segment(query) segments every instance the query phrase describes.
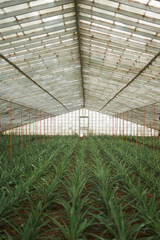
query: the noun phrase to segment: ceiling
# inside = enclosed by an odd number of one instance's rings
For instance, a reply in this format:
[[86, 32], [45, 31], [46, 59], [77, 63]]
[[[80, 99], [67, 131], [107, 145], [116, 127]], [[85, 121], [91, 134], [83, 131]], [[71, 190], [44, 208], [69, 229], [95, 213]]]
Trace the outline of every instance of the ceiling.
[[10, 128], [10, 117], [12, 117], [12, 127], [20, 126], [22, 113], [23, 124], [34, 121], [49, 116], [53, 116], [84, 108], [107, 114], [125, 118], [137, 123], [137, 111], [138, 113], [138, 122], [145, 125], [158, 127], [158, 119], [160, 112], [160, 2], [155, 0], [56, 0], [1, 0], [0, 7], [0, 116], [1, 126], [0, 131]]

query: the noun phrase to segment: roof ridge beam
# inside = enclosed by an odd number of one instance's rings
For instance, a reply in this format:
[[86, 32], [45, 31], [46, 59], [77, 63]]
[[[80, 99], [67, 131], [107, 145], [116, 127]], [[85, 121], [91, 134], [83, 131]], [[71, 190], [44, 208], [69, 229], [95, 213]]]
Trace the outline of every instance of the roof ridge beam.
[[79, 53], [80, 58], [81, 72], [82, 85], [83, 99], [83, 108], [85, 108], [85, 98], [84, 87], [83, 72], [82, 60], [81, 47], [80, 31], [79, 30], [79, 18], [78, 7], [77, 0], [74, 0], [75, 8], [76, 19], [77, 33], [78, 37]]

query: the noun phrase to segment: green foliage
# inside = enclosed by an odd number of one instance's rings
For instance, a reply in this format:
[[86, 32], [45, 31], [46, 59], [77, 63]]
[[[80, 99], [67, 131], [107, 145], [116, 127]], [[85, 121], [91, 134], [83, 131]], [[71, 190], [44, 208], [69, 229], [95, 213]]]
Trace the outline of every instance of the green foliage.
[[[120, 140], [116, 141], [114, 137], [108, 136], [90, 136], [86, 139], [81, 139], [77, 135], [73, 136], [58, 136], [41, 141], [39, 136], [36, 136], [36, 145], [35, 142], [35, 136], [31, 136], [31, 144], [29, 149], [27, 136], [23, 136], [23, 151], [21, 152], [20, 145], [21, 141], [20, 136], [13, 136], [12, 140], [13, 144], [13, 148], [12, 159], [10, 159], [9, 144], [10, 146], [10, 136], [1, 136], [0, 141], [0, 239], [19, 240], [63, 239], [72, 240], [89, 239], [138, 240], [160, 240], [160, 161], [158, 149], [155, 153], [155, 158], [153, 162], [153, 153], [151, 148], [145, 146], [145, 153], [140, 143], [136, 148], [136, 144]], [[138, 138], [139, 144], [141, 139]], [[156, 142], [158, 148], [158, 142]]]

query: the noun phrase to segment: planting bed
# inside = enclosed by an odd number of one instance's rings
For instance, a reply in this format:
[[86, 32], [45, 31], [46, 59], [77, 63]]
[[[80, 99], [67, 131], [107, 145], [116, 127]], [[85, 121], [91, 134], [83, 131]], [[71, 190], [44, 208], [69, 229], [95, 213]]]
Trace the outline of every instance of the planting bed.
[[[143, 145], [143, 139], [144, 141], [144, 146], [146, 147], [153, 148], [154, 145], [155, 149], [160, 151], [160, 138], [157, 138], [157, 136], [153, 137], [155, 136], [151, 137], [144, 137], [144, 140], [143, 137], [129, 136], [125, 137], [127, 136], [124, 136], [123, 139], [125, 142], [126, 140], [131, 142], [132, 140], [132, 143], [136, 143], [137, 140], [137, 143]], [[122, 135], [121, 138], [122, 140]], [[119, 138], [118, 136], [117, 138]]]
[[143, 153], [141, 143], [136, 148], [136, 144], [120, 140], [116, 141], [114, 137], [102, 136], [90, 136], [82, 140], [77, 136], [67, 136], [44, 139], [40, 141], [40, 137], [36, 136], [36, 144], [34, 135], [32, 136], [30, 148], [28, 146], [28, 137], [23, 135], [23, 148], [21, 153], [21, 140], [19, 136], [13, 136], [12, 140], [13, 144], [12, 159], [10, 159], [10, 141], [9, 136], [1, 136], [0, 145], [0, 239], [16, 240], [65, 239], [71, 240], [86, 239], [92, 240], [96, 239], [129, 240], [141, 239], [152, 240], [160, 240], [160, 156], [158, 151], [155, 152], [155, 158], [153, 161], [153, 151], [147, 147]]

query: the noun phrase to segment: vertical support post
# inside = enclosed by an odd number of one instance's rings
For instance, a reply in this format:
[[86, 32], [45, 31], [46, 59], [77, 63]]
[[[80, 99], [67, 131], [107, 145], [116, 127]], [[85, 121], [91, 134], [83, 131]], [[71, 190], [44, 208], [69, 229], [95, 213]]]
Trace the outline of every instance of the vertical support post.
[[132, 143], [132, 125], [133, 113], [131, 109], [131, 111], [131, 145]]
[[[77, 113], [76, 115], [77, 111], [75, 111], [75, 134], [77, 134], [77, 120], [78, 118], [77, 117]], [[88, 113], [89, 116], [90, 112], [90, 110]], [[89, 117], [89, 119], [90, 119], [90, 118]], [[65, 128], [64, 127], [64, 129], [65, 129]]]
[[69, 111], [68, 113], [68, 136], [69, 134]]
[[87, 125], [87, 136], [89, 136], [90, 132], [90, 119], [89, 115], [90, 113], [88, 109], [86, 114], [88, 118], [87, 119], [88, 124]]
[[54, 118], [54, 135], [56, 135], [56, 115]]
[[96, 126], [97, 124], [96, 117], [96, 111], [95, 114], [95, 136], [96, 134], [96, 128], [97, 130]]
[[5, 124], [5, 142], [6, 140], [6, 122]]
[[103, 135], [103, 114], [100, 114], [99, 112], [100, 124], [100, 135]]
[[117, 136], [119, 141], [120, 133], [119, 135], [120, 127], [119, 122], [120, 124], [119, 119], [119, 115], [117, 113]]
[[51, 139], [52, 131], [52, 127], [51, 114], [50, 116], [50, 137]]
[[[110, 126], [111, 122], [110, 124], [110, 115], [108, 116], [104, 115], [104, 135], [111, 135]], [[108, 123], [108, 126], [105, 124]], [[106, 119], [107, 119], [107, 120], [106, 121]]]
[[[107, 116], [107, 122], [106, 119], [106, 115], [104, 115], [104, 122], [103, 120], [104, 128], [104, 135], [110, 135], [110, 116], [111, 115]], [[108, 126], [104, 123], [108, 122]], [[106, 130], [106, 125], [108, 127]]]
[[[111, 123], [110, 119], [111, 121], [110, 116], [109, 114], [109, 125], [108, 123], [109, 127], [108, 132], [109, 137], [111, 135], [111, 131], [110, 126], [111, 128], [111, 125], [110, 121]], [[105, 114], [105, 118], [106, 120], [106, 116]], [[108, 121], [108, 117], [107, 115], [107, 119]], [[106, 130], [106, 134], [107, 136], [107, 132]], [[107, 120], [106, 122], [108, 122]]]
[[[61, 137], [63, 135], [63, 131], [62, 122], [62, 113], [60, 116], [60, 127], [61, 125], [60, 133]], [[73, 117], [73, 111], [72, 114], [72, 136], [73, 134], [73, 128], [74, 124]]]
[[21, 150], [22, 152], [23, 142], [23, 126], [22, 113], [22, 104], [21, 107]]
[[117, 114], [115, 117], [115, 131], [116, 141], [117, 139]]
[[112, 129], [113, 127], [112, 131], [112, 135], [114, 136], [114, 116], [112, 116], [112, 125], [113, 123]]
[[100, 131], [101, 133], [100, 128], [100, 116], [97, 112], [98, 115], [97, 116], [98, 128], [98, 135], [100, 135]]
[[45, 112], [44, 114], [44, 141], [45, 139]]
[[29, 148], [30, 146], [30, 108], [29, 110]]
[[97, 114], [97, 122], [98, 130], [98, 134], [96, 135], [100, 135], [100, 115], [98, 116]]
[[56, 136], [56, 115], [54, 118], [54, 136]]
[[[59, 135], [59, 116], [57, 116], [56, 119], [56, 125], [57, 135]], [[70, 127], [70, 121], [68, 122], [69, 124], [69, 129]], [[68, 116], [69, 118], [69, 115]]]
[[[54, 137], [56, 134], [56, 116], [55, 116], [53, 121], [54, 125]], [[67, 117], [67, 116], [66, 115], [66, 117]], [[66, 125], [66, 127], [67, 127], [67, 126]]]
[[154, 131], [153, 144], [153, 161], [155, 158], [155, 103], [154, 105]]
[[47, 115], [47, 140], [48, 138], [48, 113]]
[[121, 133], [121, 114], [120, 112], [119, 123], [119, 139], [120, 141]]
[[[88, 110], [88, 134], [90, 134], [90, 110]], [[75, 117], [76, 119], [76, 114]], [[75, 123], [76, 124], [76, 120]], [[75, 126], [76, 126], [77, 125], [75, 125]], [[76, 130], [76, 127], [75, 128]]]
[[54, 118], [54, 135], [56, 135], [56, 115]]
[[[71, 116], [72, 126], [72, 134], [70, 135], [73, 135], [73, 112], [71, 112]], [[60, 119], [61, 121], [61, 136], [62, 134], [62, 114]]]
[[119, 118], [117, 113], [117, 139], [119, 139]]
[[126, 129], [126, 143], [128, 139], [128, 113], [127, 111], [127, 116]]
[[114, 138], [116, 138], [115, 133], [115, 115], [114, 118]]
[[40, 141], [41, 139], [41, 110], [40, 112]]
[[123, 114], [123, 129], [122, 140], [123, 142], [124, 132], [124, 112]]
[[37, 129], [37, 125], [36, 120], [37, 122], [37, 111], [35, 109], [35, 142], [36, 144], [36, 139]]
[[[124, 119], [124, 124], [125, 122], [124, 127], [124, 141], [126, 141], [127, 135], [127, 120]], [[124, 114], [124, 118], [126, 118], [125, 113]]]
[[103, 113], [102, 118], [102, 134], [105, 135], [105, 115]]
[[53, 125], [53, 139], [54, 137], [54, 116], [52, 117]]
[[116, 140], [118, 140], [118, 113], [116, 116]]
[[136, 147], [138, 144], [138, 108], [137, 110], [137, 127], [136, 140]]
[[[61, 135], [61, 129], [60, 118], [60, 114], [58, 117], [58, 134]], [[70, 120], [71, 126], [71, 136], [72, 134], [72, 116], [71, 117], [71, 122]], [[72, 115], [72, 112], [71, 114]]]
[[54, 120], [54, 116], [52, 116], [52, 129], [53, 139], [54, 137], [54, 125], [55, 127]]
[[[55, 136], [57, 133], [57, 126], [56, 128], [57, 122], [57, 116], [55, 116]], [[69, 129], [69, 128], [68, 127], [68, 129]], [[68, 131], [68, 133], [69, 133], [69, 132]]]
[[114, 137], [114, 117], [112, 115], [112, 134]]
[[145, 131], [145, 106], [144, 108], [144, 120], [143, 133], [143, 153], [144, 151], [144, 143]]
[[99, 115], [99, 135], [102, 135], [102, 130], [101, 125], [102, 127], [101, 121], [101, 117], [100, 113], [98, 113]]
[[12, 104], [10, 101], [10, 158], [12, 158]]
[[49, 117], [48, 120], [48, 136], [50, 139], [50, 135], [51, 131], [50, 132], [51, 128], [50, 119], [50, 114], [47, 116]]
[[[59, 116], [57, 116], [57, 121], [56, 119], [57, 125], [57, 135], [59, 135]], [[69, 126], [70, 128], [70, 125]]]
[[117, 113], [116, 118], [116, 140], [118, 140], [118, 116], [117, 118], [118, 114]]
[[[57, 124], [58, 126], [57, 125], [58, 129], [58, 135], [60, 135], [60, 114], [57, 118]], [[70, 122], [70, 127], [71, 125], [71, 120]]]
[[94, 126], [93, 115], [94, 117], [92, 110], [90, 113], [91, 125], [92, 123], [91, 127], [92, 126], [91, 128], [92, 132], [92, 135], [94, 135]]
[[50, 119], [51, 129], [51, 139], [53, 136], [53, 118], [52, 114]]
[[115, 140], [116, 138], [116, 117], [114, 117], [114, 130]]

